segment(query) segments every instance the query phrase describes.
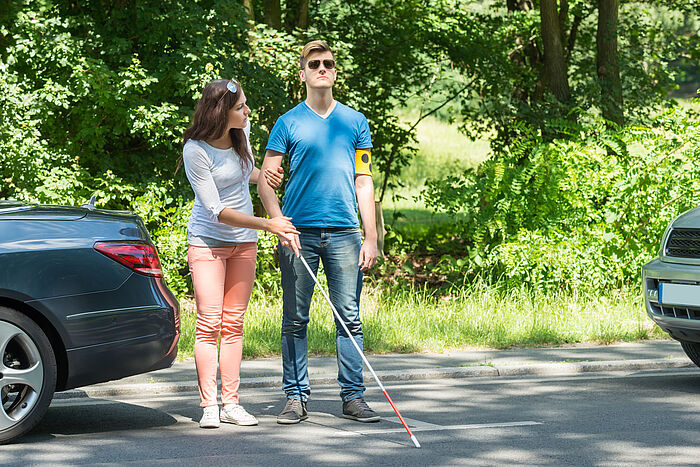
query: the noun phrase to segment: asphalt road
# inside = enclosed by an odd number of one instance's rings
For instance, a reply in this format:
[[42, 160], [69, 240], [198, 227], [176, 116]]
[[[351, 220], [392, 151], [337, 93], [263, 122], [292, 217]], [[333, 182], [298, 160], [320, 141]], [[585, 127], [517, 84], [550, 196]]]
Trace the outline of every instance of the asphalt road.
[[55, 399], [40, 427], [14, 444], [0, 447], [0, 465], [136, 464], [141, 465], [309, 465], [313, 464], [382, 465], [692, 465], [700, 464], [700, 368], [590, 374], [562, 377], [515, 377], [448, 379], [386, 384], [388, 391], [424, 447], [415, 449], [376, 385], [371, 382], [365, 397], [384, 418], [380, 423], [362, 424], [341, 418], [337, 386], [313, 387], [309, 420], [293, 426], [278, 426], [274, 418], [283, 405], [281, 391], [270, 388], [249, 388], [242, 390], [242, 403], [261, 420], [257, 428], [222, 424], [220, 429], [201, 430], [196, 423], [201, 413], [195, 393], [113, 399]]

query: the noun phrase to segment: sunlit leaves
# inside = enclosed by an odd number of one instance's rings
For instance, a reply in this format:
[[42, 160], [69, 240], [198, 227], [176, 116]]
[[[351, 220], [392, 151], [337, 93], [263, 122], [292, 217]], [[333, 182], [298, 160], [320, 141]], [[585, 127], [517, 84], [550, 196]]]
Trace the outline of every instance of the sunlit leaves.
[[[512, 285], [527, 284], [539, 289], [600, 290], [628, 286], [638, 280], [642, 264], [656, 254], [661, 235], [670, 221], [680, 213], [700, 204], [700, 123], [690, 119], [680, 107], [661, 114], [649, 127], [634, 126], [617, 132], [607, 132], [603, 121], [588, 119], [580, 139], [546, 142], [519, 124], [518, 132], [523, 136], [477, 168], [429, 182], [424, 195], [426, 202], [438, 210], [465, 215], [467, 220], [459, 229], [469, 248], [478, 250], [487, 260], [472, 266], [472, 273], [492, 275]], [[610, 155], [610, 149], [623, 148]]]

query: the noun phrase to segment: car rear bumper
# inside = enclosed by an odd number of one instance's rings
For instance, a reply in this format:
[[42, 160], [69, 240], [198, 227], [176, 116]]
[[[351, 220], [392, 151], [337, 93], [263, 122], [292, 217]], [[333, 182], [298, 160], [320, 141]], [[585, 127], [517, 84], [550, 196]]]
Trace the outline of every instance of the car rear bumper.
[[174, 361], [177, 355], [177, 345], [179, 338], [179, 331], [173, 334], [164, 336], [146, 336], [70, 350], [67, 351], [68, 365], [71, 370], [63, 390], [104, 382], [169, 367]]
[[673, 305], [674, 306], [665, 305], [659, 302], [659, 283], [700, 285], [700, 266], [663, 262], [657, 258], [643, 266], [642, 278], [645, 306], [647, 312], [651, 319], [663, 330], [676, 340], [694, 342], [700, 342], [700, 303], [681, 306]]
[[[65, 386], [58, 389], [63, 390], [117, 379], [170, 367], [177, 356], [180, 333], [179, 302], [161, 279], [138, 277], [142, 280], [147, 280], [150, 285], [151, 297], [161, 305], [147, 307], [145, 319], [140, 312], [121, 313], [114, 309], [112, 314], [119, 316], [123, 321], [119, 327], [114, 327], [115, 335], [121, 337], [111, 341], [67, 349], [68, 375]], [[120, 329], [141, 329], [144, 334], [132, 336], [116, 333]], [[95, 327], [91, 329], [100, 330], [104, 333], [103, 327]]]

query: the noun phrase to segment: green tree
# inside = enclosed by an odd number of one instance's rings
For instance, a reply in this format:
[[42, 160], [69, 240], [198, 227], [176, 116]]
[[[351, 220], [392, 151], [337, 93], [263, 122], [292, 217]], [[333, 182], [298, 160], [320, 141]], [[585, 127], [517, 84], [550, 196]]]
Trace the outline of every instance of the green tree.
[[669, 65], [679, 54], [688, 57], [698, 50], [696, 36], [678, 33], [689, 14], [698, 12], [697, 2], [685, 3], [658, 1], [651, 4], [634, 1], [622, 3], [617, 20], [614, 2], [601, 2], [601, 9], [594, 3], [577, 0], [543, 1], [507, 0], [479, 8], [474, 2], [462, 2], [460, 8], [445, 12], [433, 39], [449, 58], [444, 68], [457, 69], [470, 86], [463, 89], [459, 84], [447, 81], [432, 86], [449, 89], [445, 94], [454, 98], [461, 113], [462, 128], [467, 135], [476, 137], [495, 128], [494, 146], [495, 150], [519, 136], [511, 123], [515, 120], [528, 122], [546, 133], [549, 123], [569, 118], [571, 111], [598, 109], [611, 122], [644, 122], [652, 112], [668, 104], [666, 97], [675, 86], [675, 71]]

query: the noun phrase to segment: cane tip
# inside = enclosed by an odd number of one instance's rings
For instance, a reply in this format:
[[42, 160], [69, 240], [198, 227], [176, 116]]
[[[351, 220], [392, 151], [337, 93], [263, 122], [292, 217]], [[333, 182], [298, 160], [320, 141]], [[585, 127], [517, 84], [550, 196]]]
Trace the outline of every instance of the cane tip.
[[421, 448], [421, 446], [416, 437], [414, 436], [416, 435], [411, 435], [411, 439], [416, 448]]

